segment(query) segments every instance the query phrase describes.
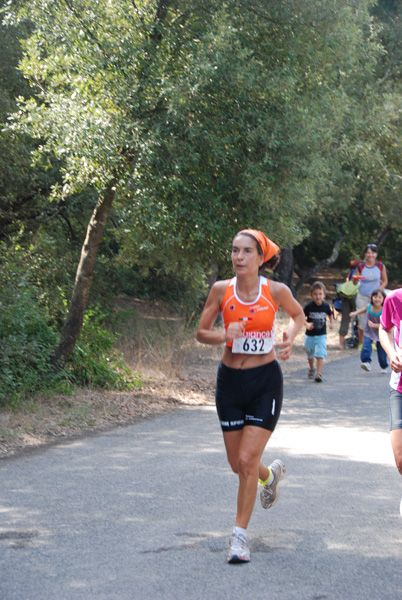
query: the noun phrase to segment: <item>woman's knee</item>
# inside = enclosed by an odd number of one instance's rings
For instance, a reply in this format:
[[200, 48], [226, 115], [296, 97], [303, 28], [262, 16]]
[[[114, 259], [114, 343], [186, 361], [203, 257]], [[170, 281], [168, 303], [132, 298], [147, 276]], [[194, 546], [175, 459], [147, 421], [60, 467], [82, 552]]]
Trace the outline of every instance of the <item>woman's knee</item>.
[[239, 472], [238, 459], [233, 457], [229, 457], [229, 455], [227, 458], [230, 466], [232, 470], [235, 474], [238, 474]]
[[259, 462], [259, 458], [252, 453], [245, 451], [240, 452], [238, 459], [238, 465], [237, 463], [239, 473], [246, 476], [258, 469]]

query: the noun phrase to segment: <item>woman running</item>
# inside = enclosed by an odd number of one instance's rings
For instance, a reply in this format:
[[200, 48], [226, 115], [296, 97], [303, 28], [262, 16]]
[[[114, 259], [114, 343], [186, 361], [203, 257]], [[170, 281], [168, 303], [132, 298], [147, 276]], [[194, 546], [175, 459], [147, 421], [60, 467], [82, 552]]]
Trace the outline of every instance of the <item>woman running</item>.
[[[380, 342], [389, 358], [391, 367], [390, 390], [390, 435], [392, 448], [396, 465], [400, 474], [402, 475], [402, 361], [402, 287], [389, 293], [384, 301], [383, 310], [380, 319], [379, 336]], [[402, 517], [402, 499], [400, 505], [400, 513]]]
[[[262, 487], [260, 497], [263, 508], [271, 508], [277, 501], [279, 494], [278, 485], [285, 472], [285, 466], [282, 461], [276, 460], [268, 467], [264, 465], [261, 459], [264, 449], [278, 421], [281, 409], [283, 393], [283, 381], [281, 369], [276, 359], [274, 344], [274, 330], [276, 314], [280, 306], [290, 317], [288, 331], [283, 333], [283, 341], [275, 346], [281, 359], [286, 360], [290, 357], [293, 341], [305, 321], [303, 310], [286, 285], [269, 280], [259, 273], [266, 268], [272, 269], [279, 263], [279, 247], [265, 236], [261, 231], [246, 229], [237, 233], [232, 243], [232, 260], [235, 276], [231, 279], [216, 282], [211, 289], [202, 313], [197, 333], [197, 341], [212, 345], [225, 344], [221, 361], [218, 369], [216, 389], [216, 404], [229, 464], [239, 479], [236, 520], [229, 546], [228, 562], [233, 563], [250, 561], [250, 553], [247, 542], [247, 528], [254, 506], [259, 480]], [[225, 329], [212, 329], [219, 313], [222, 317]]]

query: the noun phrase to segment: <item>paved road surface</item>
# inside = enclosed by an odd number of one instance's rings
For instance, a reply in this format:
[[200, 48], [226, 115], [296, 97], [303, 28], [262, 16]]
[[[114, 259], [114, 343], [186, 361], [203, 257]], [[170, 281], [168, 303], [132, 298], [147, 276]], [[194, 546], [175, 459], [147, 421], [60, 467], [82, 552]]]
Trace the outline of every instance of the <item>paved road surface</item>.
[[177, 412], [97, 435], [0, 461], [0, 600], [199, 600], [265, 599], [286, 600], [402, 600], [402, 520], [399, 515], [402, 481], [393, 463], [388, 434], [388, 376], [380, 374], [376, 364], [371, 373], [361, 372], [357, 355], [326, 365], [323, 385], [306, 380], [306, 370], [290, 374], [285, 379], [285, 404], [279, 425], [265, 453], [266, 461], [281, 457], [289, 470], [281, 486], [281, 499], [273, 509], [265, 512], [257, 503], [248, 531], [253, 561], [244, 565], [226, 564], [227, 543], [235, 515], [236, 477], [229, 472], [214, 408], [205, 407], [183, 408]]

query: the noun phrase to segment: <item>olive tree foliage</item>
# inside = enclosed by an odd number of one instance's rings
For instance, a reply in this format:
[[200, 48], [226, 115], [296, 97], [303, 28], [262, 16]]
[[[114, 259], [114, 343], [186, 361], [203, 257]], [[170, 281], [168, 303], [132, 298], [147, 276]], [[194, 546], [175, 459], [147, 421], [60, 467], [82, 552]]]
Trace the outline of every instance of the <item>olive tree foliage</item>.
[[[281, 245], [293, 246], [303, 240], [308, 231], [311, 215], [325, 201], [334, 202], [326, 182], [332, 172], [341, 170], [339, 145], [345, 118], [353, 119], [348, 98], [349, 88], [360, 86], [366, 68], [373, 69], [378, 51], [377, 40], [366, 31], [370, 28], [369, 2], [304, 3], [298, 2], [276, 2], [269, 6], [264, 2], [226, 3], [212, 29], [205, 32], [202, 41], [197, 38], [187, 75], [167, 90], [166, 95], [171, 99], [166, 120], [156, 124], [153, 152], [142, 156], [141, 176], [135, 183], [140, 201], [136, 206], [126, 206], [130, 214], [136, 213], [138, 231], [146, 229], [147, 223], [152, 221], [157, 249], [165, 231], [164, 220], [180, 221], [176, 239], [179, 244], [188, 232], [188, 239], [197, 247], [201, 241], [210, 253], [211, 261], [228, 245], [227, 235], [246, 225], [261, 227]], [[160, 213], [154, 214], [152, 205], [141, 202], [148, 189], [153, 191], [153, 182], [163, 194]], [[169, 235], [165, 242], [177, 253]]]
[[383, 59], [379, 65], [377, 87], [380, 91], [380, 109], [383, 116], [383, 124], [379, 144], [380, 150], [378, 160], [383, 181], [385, 185], [381, 186], [381, 192], [377, 194], [377, 203], [382, 206], [384, 229], [395, 229], [402, 230], [402, 114], [401, 110], [402, 100], [402, 7], [400, 3], [393, 0], [380, 0], [376, 6], [374, 12], [375, 18], [380, 27], [380, 36], [385, 49]]
[[16, 115], [15, 126], [44, 141], [35, 154], [39, 157], [45, 153], [62, 163], [63, 184], [53, 186], [52, 198], [59, 201], [86, 190], [95, 190], [98, 196], [88, 226], [77, 271], [70, 307], [53, 360], [55, 364], [64, 363], [71, 354], [79, 334], [88, 300], [96, 257], [110, 211], [117, 193], [124, 193], [125, 175], [134, 166], [147, 113], [157, 110], [153, 102], [155, 81], [148, 72], [147, 63], [151, 60], [157, 74], [160, 66], [151, 54], [155, 52], [166, 15], [167, 2], [161, 1], [151, 7], [145, 3], [138, 9], [134, 3], [122, 2], [117, 4], [109, 2], [46, 2], [20, 3], [19, 17], [29, 19], [34, 25], [34, 33], [26, 42], [22, 69], [36, 89], [36, 97], [20, 102], [21, 111]]
[[368, 210], [378, 215], [373, 238], [381, 246], [381, 257], [386, 263], [394, 282], [402, 282], [402, 248], [400, 242], [402, 235], [402, 114], [401, 110], [402, 100], [402, 4], [393, 0], [379, 0], [373, 10], [374, 18], [379, 27], [379, 35], [385, 51], [377, 69], [377, 79], [373, 90], [378, 99], [377, 107], [378, 121], [381, 126], [374, 129], [375, 135], [371, 136], [375, 166], [371, 174], [365, 173], [364, 190], [368, 199]]
[[402, 209], [401, 194], [402, 188], [401, 81], [402, 55], [402, 8], [400, 3], [389, 0], [380, 0], [370, 9], [370, 34], [376, 41], [378, 49], [369, 60], [363, 60], [360, 70], [361, 75], [354, 86], [353, 80], [347, 90], [347, 110], [338, 135], [339, 145], [335, 150], [339, 159], [324, 185], [328, 191], [328, 196], [334, 200], [317, 207], [312, 214], [311, 236], [295, 249], [296, 270], [300, 276], [299, 284], [308, 273], [304, 266], [312, 267], [330, 253], [337, 240], [342, 240], [337, 264], [346, 268], [351, 258], [362, 258], [365, 245], [370, 241], [379, 244], [381, 259], [385, 261], [395, 282], [402, 278], [400, 245], [398, 241], [402, 232]]
[[[342, 144], [347, 145], [344, 122], [356, 120], [352, 99], [357, 87], [365, 85], [365, 70], [373, 71], [379, 44], [371, 29], [368, 0], [303, 1], [299, 0], [270, 2], [245, 0], [217, 3], [209, 0], [186, 2], [179, 0], [10, 0], [5, 19], [10, 24], [26, 20], [33, 24], [33, 33], [25, 42], [21, 68], [35, 92], [31, 98], [21, 97], [11, 125], [12, 130], [29, 134], [40, 141], [33, 156], [60, 165], [61, 180], [53, 185], [49, 199], [61, 203], [80, 194], [83, 212], [92, 211], [81, 253], [69, 311], [53, 360], [65, 363], [77, 340], [89, 296], [98, 249], [111, 213], [120, 225], [118, 237], [122, 256], [134, 255], [146, 265], [161, 261], [174, 272], [201, 265], [225, 264], [231, 237], [238, 229], [249, 226], [263, 229], [280, 244], [291, 248], [307, 235], [311, 215], [317, 207], [334, 202], [336, 179], [342, 177]], [[342, 196], [348, 196], [347, 176]]]
[[[20, 39], [30, 33], [25, 24], [17, 27], [6, 27], [0, 23], [0, 179], [0, 242], [20, 230], [22, 219], [28, 219], [43, 199], [38, 190], [39, 185], [35, 188], [35, 182], [39, 183], [40, 175], [31, 169], [31, 151], [34, 145], [27, 136], [22, 135], [18, 138], [2, 128], [7, 120], [7, 116], [16, 109], [16, 97], [22, 93], [29, 95], [29, 83], [16, 68], [22, 55]], [[4, 6], [4, 1], [0, 0], [0, 11]], [[40, 187], [45, 188], [43, 178], [40, 182]]]

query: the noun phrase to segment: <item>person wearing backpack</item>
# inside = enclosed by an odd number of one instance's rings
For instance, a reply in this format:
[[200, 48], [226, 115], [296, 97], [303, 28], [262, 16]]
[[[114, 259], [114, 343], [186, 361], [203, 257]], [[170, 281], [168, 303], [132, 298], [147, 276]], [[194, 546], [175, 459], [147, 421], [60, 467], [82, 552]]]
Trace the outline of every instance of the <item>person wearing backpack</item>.
[[[356, 298], [356, 311], [366, 308], [370, 302], [370, 298], [375, 289], [385, 289], [388, 283], [388, 276], [385, 264], [377, 260], [378, 252], [377, 244], [368, 244], [365, 249], [365, 258], [364, 262], [358, 264], [356, 268], [356, 275], [361, 278], [359, 288]], [[357, 315], [358, 323], [359, 349], [361, 350], [364, 339], [364, 330], [368, 314], [364, 312]]]
[[345, 349], [345, 338], [348, 332], [350, 321], [350, 313], [356, 310], [356, 296], [359, 289], [358, 284], [358, 280], [353, 278], [356, 272], [356, 268], [360, 261], [358, 260], [350, 260], [349, 270], [350, 269], [344, 282], [337, 286], [336, 290], [341, 298], [341, 322], [339, 330], [339, 346], [341, 349]]

